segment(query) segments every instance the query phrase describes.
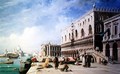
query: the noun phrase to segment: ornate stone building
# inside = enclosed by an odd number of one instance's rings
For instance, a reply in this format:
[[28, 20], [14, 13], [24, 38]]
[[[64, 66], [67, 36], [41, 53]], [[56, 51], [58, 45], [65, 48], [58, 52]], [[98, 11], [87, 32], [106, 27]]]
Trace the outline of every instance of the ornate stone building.
[[104, 36], [103, 41], [103, 47], [104, 51], [103, 51], [105, 56], [111, 59], [111, 60], [120, 62], [120, 14], [117, 15], [112, 17], [104, 21], [104, 31], [108, 29], [109, 29], [109, 35], [107, 32]]
[[[104, 24], [103, 22], [104, 20], [109, 18], [119, 13], [120, 13], [120, 9], [116, 9], [104, 8], [99, 8], [93, 7], [93, 9], [89, 11], [84, 15], [74, 22], [68, 27], [62, 30], [61, 43], [62, 55], [68, 57], [68, 56], [75, 57], [85, 52], [89, 52], [97, 50], [98, 51], [103, 52], [102, 36], [103, 35], [104, 37]], [[95, 52], [94, 54], [96, 54]]]
[[48, 57], [46, 56], [51, 57], [59, 56], [57, 57], [61, 56], [61, 46], [59, 45], [54, 45], [49, 43], [47, 44], [42, 44], [41, 46], [41, 50], [42, 52], [41, 53], [43, 57]]

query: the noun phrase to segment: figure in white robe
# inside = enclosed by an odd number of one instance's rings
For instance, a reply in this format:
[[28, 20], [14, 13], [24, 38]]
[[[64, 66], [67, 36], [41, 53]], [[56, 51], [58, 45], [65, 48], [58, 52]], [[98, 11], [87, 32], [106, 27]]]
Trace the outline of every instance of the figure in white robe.
[[85, 55], [83, 55], [82, 60], [82, 64], [84, 68], [85, 66], [85, 61], [86, 63], [85, 59]]

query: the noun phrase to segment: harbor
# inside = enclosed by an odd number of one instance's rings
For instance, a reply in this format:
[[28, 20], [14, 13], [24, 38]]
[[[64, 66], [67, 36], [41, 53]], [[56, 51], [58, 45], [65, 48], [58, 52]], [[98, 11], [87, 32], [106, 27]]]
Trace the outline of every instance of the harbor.
[[33, 0], [0, 0], [0, 74], [120, 74], [120, 0]]
[[26, 73], [30, 67], [32, 62], [31, 60], [32, 56], [24, 53], [23, 52], [20, 54], [14, 52], [10, 53], [8, 52], [5, 54], [1, 54], [0, 59], [0, 74], [9, 74], [7, 73], [12, 74], [26, 74]]

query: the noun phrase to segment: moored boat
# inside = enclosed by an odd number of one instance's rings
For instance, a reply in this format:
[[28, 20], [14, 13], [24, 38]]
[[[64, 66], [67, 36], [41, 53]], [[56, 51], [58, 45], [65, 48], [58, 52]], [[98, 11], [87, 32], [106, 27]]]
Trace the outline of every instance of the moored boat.
[[13, 64], [15, 62], [11, 59], [7, 58], [0, 58], [0, 64]]

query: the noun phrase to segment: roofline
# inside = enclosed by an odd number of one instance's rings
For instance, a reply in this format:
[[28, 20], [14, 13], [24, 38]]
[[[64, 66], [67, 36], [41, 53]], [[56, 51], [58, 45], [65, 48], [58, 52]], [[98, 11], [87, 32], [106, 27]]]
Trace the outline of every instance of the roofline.
[[111, 20], [117, 17], [120, 17], [120, 13], [116, 15], [103, 21], [104, 22]]
[[[88, 11], [77, 19], [77, 20], [72, 22], [74, 26], [74, 22], [75, 23], [79, 21], [82, 19], [87, 15], [93, 12], [109, 12], [120, 13], [120, 8], [116, 8], [106, 7], [93, 7], [92, 9]], [[65, 29], [72, 26], [70, 25], [61, 30], [62, 31], [67, 30]]]
[[[78, 22], [80, 20], [86, 16], [87, 15], [93, 12], [93, 9], [90, 10], [81, 16], [77, 19], [75, 21], [71, 22], [71, 25], [66, 26], [65, 28], [60, 31], [63, 31], [67, 29], [67, 28], [72, 26], [73, 25], [74, 25], [74, 23]], [[72, 24], [72, 23], [73, 23], [73, 24]]]
[[75, 21], [74, 23], [77, 22], [83, 18], [87, 15], [93, 12], [109, 12], [120, 13], [120, 8], [105, 8], [101, 7], [97, 8], [95, 7], [93, 8], [86, 13]]

